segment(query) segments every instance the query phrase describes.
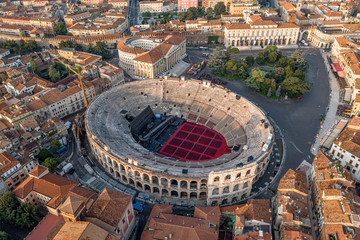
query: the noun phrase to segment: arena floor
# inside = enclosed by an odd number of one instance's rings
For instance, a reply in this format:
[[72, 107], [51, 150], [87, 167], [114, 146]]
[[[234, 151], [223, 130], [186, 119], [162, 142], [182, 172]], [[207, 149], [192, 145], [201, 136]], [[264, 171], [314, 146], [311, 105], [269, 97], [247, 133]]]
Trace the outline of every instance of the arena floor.
[[162, 147], [159, 152], [162, 154], [182, 160], [187, 161], [206, 161], [217, 158], [224, 154], [227, 150], [227, 143], [224, 137], [219, 133], [214, 130], [208, 128], [194, 123], [185, 122], [185, 123], [181, 125], [173, 135]]

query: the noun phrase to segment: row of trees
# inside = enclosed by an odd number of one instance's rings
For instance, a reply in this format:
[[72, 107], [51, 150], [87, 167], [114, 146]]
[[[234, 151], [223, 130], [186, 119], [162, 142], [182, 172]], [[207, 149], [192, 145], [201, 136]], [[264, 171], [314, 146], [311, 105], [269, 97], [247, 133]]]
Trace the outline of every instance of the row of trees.
[[33, 40], [25, 41], [22, 39], [17, 42], [13, 40], [8, 40], [4, 42], [0, 42], [0, 48], [2, 48], [10, 50], [11, 53], [20, 54], [29, 53], [27, 52], [32, 52], [40, 50], [40, 48], [36, 42], [36, 41]]
[[94, 54], [102, 56], [104, 60], [107, 60], [111, 58], [111, 54], [109, 50], [107, 50], [107, 47], [105, 43], [103, 42], [96, 42], [95, 47], [91, 42], [89, 45], [86, 51], [80, 44], [79, 44], [75, 42], [67, 40], [68, 41], [61, 41], [59, 44], [59, 48], [73, 48], [77, 51], [83, 51]]
[[209, 20], [212, 19], [216, 19], [215, 15], [216, 16], [227, 14], [226, 9], [224, 2], [219, 2], [214, 6], [214, 10], [213, 8], [207, 8], [206, 11], [204, 7], [196, 7], [198, 8], [192, 7], [188, 8], [186, 12], [182, 12], [178, 13], [178, 19], [181, 21], [189, 20], [193, 20], [199, 18], [205, 18]]
[[7, 191], [0, 195], [0, 219], [16, 226], [23, 228], [29, 228], [35, 225], [39, 217], [39, 210], [37, 206], [33, 206], [29, 204], [21, 203], [16, 199], [12, 192]]

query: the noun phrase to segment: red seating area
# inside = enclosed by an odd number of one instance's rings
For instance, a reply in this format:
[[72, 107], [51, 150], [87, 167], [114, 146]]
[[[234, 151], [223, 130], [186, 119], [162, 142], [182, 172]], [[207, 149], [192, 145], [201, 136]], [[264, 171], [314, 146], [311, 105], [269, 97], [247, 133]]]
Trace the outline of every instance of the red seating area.
[[188, 161], [205, 161], [217, 158], [226, 152], [227, 144], [225, 138], [219, 133], [214, 130], [208, 128], [194, 123], [185, 122], [162, 147], [159, 152], [164, 155]]

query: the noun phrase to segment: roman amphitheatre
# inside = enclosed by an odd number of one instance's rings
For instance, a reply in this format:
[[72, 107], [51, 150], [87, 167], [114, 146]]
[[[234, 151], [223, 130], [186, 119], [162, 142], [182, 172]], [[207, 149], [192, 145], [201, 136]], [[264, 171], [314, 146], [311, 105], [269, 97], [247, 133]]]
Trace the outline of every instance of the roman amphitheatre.
[[86, 112], [86, 129], [92, 152], [104, 169], [117, 180], [138, 190], [162, 202], [192, 202], [197, 205], [225, 205], [249, 198], [253, 183], [259, 179], [267, 169], [274, 140], [274, 131], [265, 114], [251, 102], [221, 86], [213, 84], [208, 81], [166, 77], [162, 79], [149, 79], [130, 82], [112, 89], [102, 94], [93, 101]]

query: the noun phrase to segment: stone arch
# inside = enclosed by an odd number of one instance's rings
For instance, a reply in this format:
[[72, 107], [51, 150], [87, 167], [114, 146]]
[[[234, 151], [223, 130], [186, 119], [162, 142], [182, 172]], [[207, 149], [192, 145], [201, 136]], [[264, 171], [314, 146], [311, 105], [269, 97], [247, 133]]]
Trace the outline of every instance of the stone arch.
[[248, 186], [248, 181], [244, 183], [243, 188], [247, 188]]
[[190, 194], [190, 198], [195, 199], [197, 199], [197, 193], [195, 192], [191, 192]]
[[241, 177], [241, 172], [236, 175], [236, 179], [242, 178]]
[[162, 186], [164, 187], [168, 187], [168, 179], [164, 178], [161, 178], [160, 181]]
[[180, 198], [187, 198], [188, 196], [187, 192], [181, 192], [180, 194]]
[[115, 167], [116, 166], [116, 162], [115, 161], [111, 161], [111, 158], [110, 160], [111, 162], [113, 167]]
[[190, 189], [192, 189], [196, 190], [198, 187], [198, 182], [196, 181], [191, 181], [190, 184]]
[[118, 171], [115, 171], [115, 176], [116, 178], [120, 178], [120, 175]]
[[169, 191], [166, 189], [162, 189], [161, 194], [163, 196], [169, 196]]
[[203, 179], [199, 182], [202, 184], [207, 184], [207, 179]]
[[122, 181], [126, 182], [127, 184], [128, 181], [125, 175], [122, 175]]
[[205, 192], [200, 192], [199, 196], [200, 200], [201, 198], [202, 200], [207, 198], [207, 193]]
[[247, 198], [247, 194], [245, 193], [241, 196], [241, 200], [243, 200]]
[[233, 197], [231, 202], [234, 203], [238, 201], [236, 196], [234, 197]]
[[118, 170], [119, 170], [119, 166], [117, 162], [115, 161], [113, 161], [114, 165], [115, 165], [114, 168]]
[[212, 195], [218, 195], [219, 193], [219, 189], [218, 188], [214, 188], [212, 192]]
[[185, 189], [187, 189], [188, 185], [188, 182], [184, 180], [183, 179], [180, 183], [180, 188]]
[[228, 199], [224, 198], [226, 199], [223, 199], [221, 204], [223, 205], [228, 204]]
[[145, 174], [143, 174], [143, 181], [150, 183], [150, 180], [149, 175]]
[[211, 205], [214, 206], [218, 205], [218, 201], [214, 200], [216, 201], [212, 201]]
[[200, 187], [200, 189], [206, 189], [207, 187], [207, 185], [203, 183], [202, 183]]
[[113, 168], [109, 166], [109, 170], [112, 175], [114, 175], [115, 174]]
[[231, 180], [231, 175], [226, 175], [225, 179], [223, 180], [227, 181]]
[[145, 184], [144, 187], [144, 191], [151, 192], [151, 187], [147, 184]]
[[177, 191], [171, 191], [171, 197], [179, 197], [179, 195]]
[[128, 176], [130, 174], [132, 174], [132, 168], [131, 167], [127, 167], [127, 172]]
[[129, 184], [135, 187], [135, 183], [133, 179], [131, 178], [129, 178]]
[[125, 172], [125, 168], [121, 163], [120, 165], [120, 170], [121, 172]]
[[236, 184], [233, 189], [233, 193], [234, 192], [239, 190], [239, 184]]
[[222, 193], [224, 194], [229, 193], [229, 186], [223, 188], [223, 192]]
[[136, 179], [140, 179], [141, 177], [141, 175], [139, 171], [134, 171], [134, 174]]
[[112, 165], [112, 163], [109, 157], [106, 157], [108, 165]]
[[160, 191], [158, 187], [153, 187], [153, 193], [161, 194], [160, 193]]
[[219, 177], [215, 177], [213, 181], [214, 182], [219, 182], [220, 180], [220, 178]]
[[177, 189], [178, 185], [178, 181], [174, 179], [171, 179], [170, 183], [171, 187], [176, 187]]
[[143, 186], [141, 182], [137, 181], [136, 183], [136, 187], [142, 189], [143, 191]]
[[159, 178], [156, 176], [152, 176], [152, 183], [156, 185], [159, 185]]

